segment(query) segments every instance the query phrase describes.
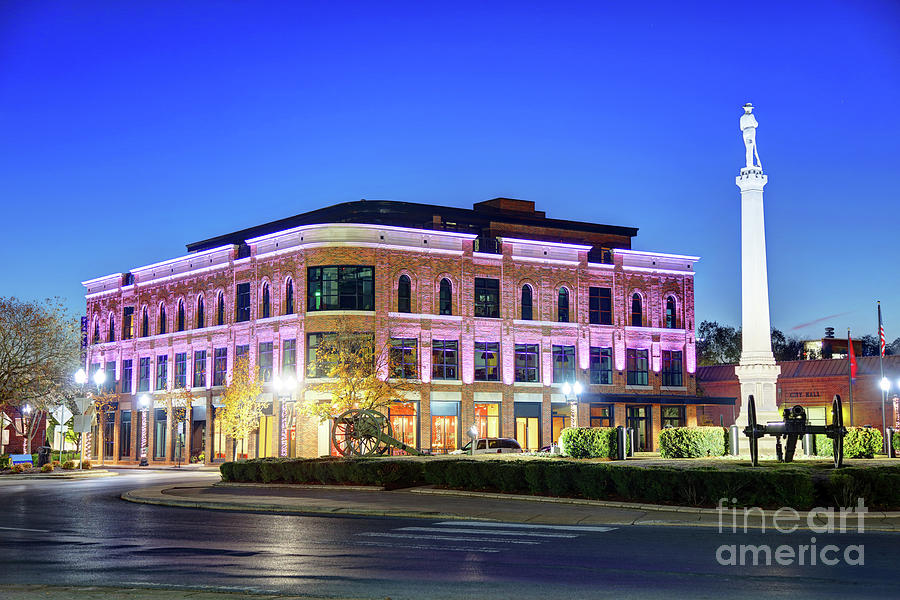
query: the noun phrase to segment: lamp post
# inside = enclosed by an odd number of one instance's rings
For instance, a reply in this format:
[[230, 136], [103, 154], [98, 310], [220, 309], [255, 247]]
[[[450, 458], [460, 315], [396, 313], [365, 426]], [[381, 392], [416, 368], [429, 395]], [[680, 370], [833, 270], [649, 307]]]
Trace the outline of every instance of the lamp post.
[[291, 399], [297, 386], [297, 380], [292, 376], [286, 377], [275, 377], [273, 382], [275, 391], [278, 396], [280, 405], [280, 456], [288, 456], [287, 431], [287, 400]]
[[139, 405], [143, 415], [143, 421], [141, 429], [141, 452], [139, 466], [148, 466], [147, 452], [147, 448], [149, 421], [149, 413], [150, 397], [146, 394], [142, 394], [139, 398]]
[[577, 427], [577, 410], [578, 396], [583, 392], [583, 387], [581, 383], [576, 380], [573, 385], [568, 382], [563, 383], [562, 391], [570, 405], [571, 427]]
[[30, 404], [26, 404], [21, 410], [22, 416], [22, 430], [25, 435], [23, 438], [23, 452], [26, 452], [29, 441], [28, 437], [31, 425], [28, 420], [31, 413], [31, 409]]

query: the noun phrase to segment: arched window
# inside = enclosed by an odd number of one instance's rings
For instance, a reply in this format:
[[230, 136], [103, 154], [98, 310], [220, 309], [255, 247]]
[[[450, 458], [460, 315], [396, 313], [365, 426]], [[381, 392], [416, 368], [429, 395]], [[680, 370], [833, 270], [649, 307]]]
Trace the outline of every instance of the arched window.
[[197, 311], [196, 328], [201, 328], [205, 327], [204, 301], [202, 295], [198, 296], [197, 303]]
[[452, 315], [452, 286], [449, 279], [445, 278], [441, 280], [439, 288], [439, 314], [444, 315]]
[[521, 320], [533, 320], [533, 294], [531, 286], [526, 284], [521, 288]]
[[217, 299], [217, 312], [216, 325], [225, 325], [225, 306], [224, 293], [219, 291]]
[[115, 319], [113, 315], [110, 315], [109, 318], [107, 342], [111, 342], [115, 341]]
[[643, 326], [642, 305], [642, 299], [639, 293], [634, 293], [632, 298], [631, 319], [631, 325], [638, 327]]
[[167, 324], [166, 311], [165, 304], [161, 303], [159, 307], [159, 319], [158, 334], [165, 334], [167, 331]]
[[398, 300], [397, 311], [403, 313], [411, 313], [411, 285], [410, 278], [404, 274], [400, 276], [398, 283]]
[[565, 287], [559, 288], [558, 297], [558, 322], [569, 322], [569, 292]]
[[179, 300], [178, 304], [177, 315], [177, 325], [176, 330], [180, 332], [185, 330], [185, 312], [183, 300]]
[[669, 296], [666, 302], [665, 327], [671, 329], [675, 329], [677, 320], [676, 315], [676, 303], [673, 297]]
[[150, 334], [149, 316], [148, 309], [145, 305], [142, 310], [141, 336], [142, 337], [148, 337]]
[[94, 319], [93, 340], [94, 345], [95, 344], [100, 342], [100, 329], [99, 320], [96, 316]]
[[294, 313], [294, 294], [293, 283], [292, 278], [288, 278], [285, 285], [285, 309], [284, 314], [288, 315]]
[[264, 282], [262, 290], [262, 299], [261, 318], [268, 318], [270, 315], [270, 301], [269, 284]]

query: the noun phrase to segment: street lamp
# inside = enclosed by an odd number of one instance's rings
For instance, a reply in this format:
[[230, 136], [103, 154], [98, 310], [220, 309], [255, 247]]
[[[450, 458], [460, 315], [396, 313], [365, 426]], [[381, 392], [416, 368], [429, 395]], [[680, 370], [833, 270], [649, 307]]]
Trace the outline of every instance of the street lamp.
[[571, 421], [571, 425], [574, 429], [577, 425], [577, 408], [578, 396], [583, 392], [583, 387], [581, 383], [576, 380], [573, 385], [568, 382], [564, 382], [562, 389], [563, 393], [570, 404]]
[[104, 371], [99, 368], [94, 374], [92, 379], [97, 387], [99, 392], [102, 386], [106, 380], [106, 375]]
[[87, 374], [83, 368], [79, 368], [74, 375], [74, 379], [77, 384], [83, 386], [87, 381]]
[[288, 422], [287, 415], [288, 413], [286, 400], [291, 399], [297, 386], [297, 380], [292, 376], [288, 375], [287, 377], [275, 377], [273, 381], [275, 391], [279, 398], [280, 404], [280, 456], [288, 456], [287, 430]]
[[149, 421], [149, 413], [150, 397], [146, 394], [142, 394], [139, 398], [139, 404], [140, 408], [144, 414], [143, 421], [143, 425], [141, 431], [141, 453], [139, 466], [148, 466], [147, 452], [147, 448]]

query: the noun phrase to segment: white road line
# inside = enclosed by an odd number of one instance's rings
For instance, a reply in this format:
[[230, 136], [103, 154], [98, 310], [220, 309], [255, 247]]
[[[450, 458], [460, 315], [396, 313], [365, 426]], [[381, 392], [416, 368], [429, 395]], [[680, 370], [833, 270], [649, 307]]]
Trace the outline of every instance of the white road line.
[[412, 527], [403, 527], [396, 530], [403, 531], [442, 532], [455, 533], [464, 533], [477, 534], [491, 536], [535, 537], [542, 538], [575, 538], [580, 537], [576, 534], [560, 533], [529, 532], [520, 530], [512, 531], [502, 531], [495, 529], [476, 529], [454, 528], [446, 527], [442, 528]]
[[437, 525], [445, 525], [475, 527], [506, 528], [535, 529], [544, 529], [570, 531], [595, 532], [605, 532], [617, 529], [616, 527], [594, 526], [572, 526], [550, 525], [515, 523], [487, 522], [482, 521], [447, 521], [435, 523]]
[[482, 548], [445, 546], [421, 545], [402, 544], [361, 541], [357, 541], [356, 544], [361, 545], [394, 549], [402, 548], [418, 550], [439, 551], [473, 552], [490, 553], [500, 553], [499, 549], [480, 547]]
[[0, 527], [0, 530], [24, 531], [32, 532], [49, 533], [49, 530], [33, 529], [26, 528], [6, 527]]
[[379, 537], [409, 539], [424, 539], [448, 541], [458, 541], [486, 543], [484, 542], [495, 543], [500, 542], [513, 544], [530, 545], [536, 545], [541, 542], [534, 541], [503, 539], [486, 540], [482, 537], [467, 537], [447, 536], [414, 534], [404, 534], [373, 532], [365, 532], [357, 535], [368, 537]]

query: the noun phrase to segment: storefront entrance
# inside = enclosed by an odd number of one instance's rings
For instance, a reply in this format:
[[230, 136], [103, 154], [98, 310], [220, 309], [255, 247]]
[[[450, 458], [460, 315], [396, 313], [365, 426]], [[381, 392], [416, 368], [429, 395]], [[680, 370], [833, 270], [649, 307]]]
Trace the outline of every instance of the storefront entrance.
[[626, 406], [626, 426], [633, 429], [635, 433], [635, 450], [640, 451], [651, 451], [651, 445], [649, 432], [650, 420], [650, 406]]
[[516, 402], [514, 406], [516, 429], [516, 438], [523, 450], [540, 450], [540, 418], [541, 404], [536, 402]]

